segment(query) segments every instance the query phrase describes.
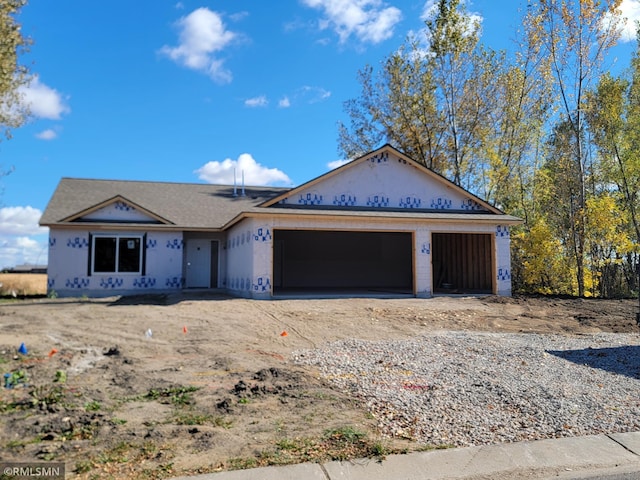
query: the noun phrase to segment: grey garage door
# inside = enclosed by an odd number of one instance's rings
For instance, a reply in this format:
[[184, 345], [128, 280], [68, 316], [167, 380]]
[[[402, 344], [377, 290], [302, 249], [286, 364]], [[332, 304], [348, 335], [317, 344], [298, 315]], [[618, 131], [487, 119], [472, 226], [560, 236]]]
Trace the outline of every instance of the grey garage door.
[[275, 293], [288, 291], [311, 290], [362, 290], [413, 293], [413, 241], [411, 233], [401, 232], [369, 232], [302, 230], [274, 230], [274, 252], [273, 256]]

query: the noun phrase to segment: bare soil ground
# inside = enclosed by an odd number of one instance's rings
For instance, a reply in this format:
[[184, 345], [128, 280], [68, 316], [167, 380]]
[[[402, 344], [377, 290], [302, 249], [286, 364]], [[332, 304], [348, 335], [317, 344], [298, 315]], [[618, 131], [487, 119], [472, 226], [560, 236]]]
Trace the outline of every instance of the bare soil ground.
[[[44, 299], [0, 301], [0, 369], [9, 388], [0, 388], [0, 460], [53, 460], [66, 462], [67, 472], [78, 478], [158, 478], [264, 465], [347, 458], [429, 448], [409, 440], [381, 438], [374, 419], [357, 400], [332, 388], [311, 369], [294, 365], [290, 360], [290, 352], [345, 338], [379, 340], [404, 338], [436, 330], [469, 330], [503, 332], [577, 334], [599, 332], [639, 332], [635, 322], [638, 300], [595, 300], [517, 297], [441, 297], [430, 299], [355, 299], [255, 301], [194, 293], [175, 295], [96, 299]], [[23, 342], [28, 353], [16, 352]]]

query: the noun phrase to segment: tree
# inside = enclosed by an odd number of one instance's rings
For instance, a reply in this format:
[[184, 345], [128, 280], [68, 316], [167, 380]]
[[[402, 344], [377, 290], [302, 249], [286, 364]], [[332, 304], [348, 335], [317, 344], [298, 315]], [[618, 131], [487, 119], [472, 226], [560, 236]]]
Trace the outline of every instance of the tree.
[[530, 189], [538, 154], [538, 148], [550, 103], [547, 59], [539, 54], [539, 46], [529, 37], [525, 37], [520, 52], [508, 61], [505, 52], [497, 52], [484, 48], [480, 42], [480, 26], [465, 9], [464, 3], [458, 0], [439, 0], [425, 23], [424, 38], [411, 37], [395, 52], [383, 61], [378, 71], [369, 65], [358, 73], [362, 91], [359, 97], [345, 102], [345, 110], [350, 118], [350, 125], [339, 124], [339, 151], [350, 159], [375, 148], [384, 141], [389, 142], [423, 164], [507, 211], [527, 217], [534, 202], [526, 191]]
[[[584, 248], [585, 237], [584, 232], [585, 209], [580, 167], [575, 161], [573, 154], [574, 144], [574, 133], [572, 124], [568, 121], [560, 121], [555, 126], [545, 145], [545, 153], [546, 161], [537, 173], [540, 193], [539, 200], [542, 213], [554, 237], [559, 240], [562, 246], [565, 262], [572, 272], [577, 272], [579, 259], [582, 258], [579, 252], [580, 248]], [[575, 294], [574, 290], [561, 293]], [[576, 282], [580, 281], [577, 275]], [[583, 290], [580, 295], [585, 295]]]
[[446, 133], [444, 145], [449, 165], [447, 175], [455, 184], [462, 185], [466, 177], [466, 187], [471, 187], [469, 176], [473, 167], [470, 157], [478, 139], [487, 104], [493, 98], [485, 90], [486, 82], [485, 69], [482, 60], [490, 61], [477, 52], [480, 34], [480, 24], [469, 17], [459, 0], [439, 0], [437, 7], [426, 21], [427, 37], [434, 81], [440, 94], [442, 115]]
[[525, 230], [512, 234], [512, 251], [518, 261], [513, 263], [514, 291], [527, 293], [550, 294], [563, 294], [572, 290], [571, 281], [573, 277], [570, 267], [565, 260], [562, 244], [555, 236], [552, 230], [542, 217]]
[[534, 189], [535, 172], [540, 162], [540, 145], [546, 135], [545, 128], [549, 115], [551, 102], [548, 59], [540, 54], [540, 46], [532, 41], [530, 36], [525, 35], [517, 44], [518, 48], [512, 58], [501, 61], [504, 66], [492, 77], [494, 104], [494, 108], [487, 120], [490, 128], [480, 143], [481, 148], [476, 157], [485, 161], [484, 170], [484, 190], [481, 195], [509, 213], [521, 216], [525, 221], [525, 229], [531, 228], [537, 216]]
[[26, 0], [0, 0], [0, 128], [6, 139], [11, 137], [11, 129], [21, 126], [27, 118], [29, 112], [20, 95], [19, 88], [27, 84], [30, 80], [27, 68], [19, 64], [19, 56], [30, 45], [30, 40], [22, 35], [20, 26], [15, 19], [22, 7], [26, 4]]
[[350, 129], [340, 123], [339, 148], [343, 154], [350, 158], [373, 148], [383, 141], [391, 142], [413, 158], [468, 189], [477, 189], [480, 170], [475, 158], [489, 118], [493, 107], [493, 73], [500, 71], [502, 55], [479, 47], [479, 24], [470, 17], [459, 0], [440, 0], [433, 13], [426, 22], [425, 38], [409, 38], [399, 50], [385, 59], [379, 72], [368, 66], [358, 73], [362, 91], [359, 98], [345, 102], [345, 110], [350, 118]]
[[549, 57], [561, 117], [558, 122], [566, 127], [563, 134], [570, 147], [567, 153], [572, 163], [570, 170], [576, 176], [570, 182], [577, 185], [575, 202], [570, 211], [572, 218], [567, 219], [566, 224], [571, 230], [579, 296], [583, 296], [585, 292], [585, 255], [587, 183], [586, 161], [587, 156], [584, 107], [584, 96], [590, 86], [600, 75], [604, 58], [608, 49], [614, 45], [619, 37], [617, 22], [621, 0], [539, 0], [529, 2], [525, 23], [533, 41], [543, 46], [542, 54]]
[[443, 172], [446, 168], [442, 144], [444, 132], [443, 122], [438, 107], [437, 97], [429, 62], [425, 61], [417, 44], [413, 41], [408, 40], [401, 48], [384, 61], [378, 73], [369, 65], [359, 71], [358, 78], [362, 86], [362, 93], [359, 98], [346, 101], [343, 107], [350, 118], [351, 129], [342, 124], [339, 125], [339, 148], [347, 158], [353, 158], [372, 150], [384, 141], [392, 143], [417, 161], [439, 172]]
[[640, 290], [636, 269], [639, 261], [640, 246], [640, 45], [631, 59], [631, 67], [628, 74], [616, 79], [608, 73], [602, 76], [596, 88], [587, 95], [587, 121], [599, 153], [599, 183], [604, 191], [616, 201], [615, 207], [619, 212], [615, 223], [624, 222], [625, 229], [619, 233], [615, 253], [616, 258], [625, 259], [625, 276], [631, 289]]

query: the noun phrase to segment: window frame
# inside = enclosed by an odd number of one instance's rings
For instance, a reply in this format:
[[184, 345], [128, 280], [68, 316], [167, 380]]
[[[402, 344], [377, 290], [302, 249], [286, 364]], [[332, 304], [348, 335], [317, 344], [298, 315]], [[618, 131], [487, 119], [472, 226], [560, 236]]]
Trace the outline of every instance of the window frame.
[[[115, 233], [111, 234], [103, 233], [91, 235], [89, 244], [90, 248], [89, 257], [90, 270], [88, 274], [93, 275], [145, 275], [145, 264], [146, 234], [119, 234]], [[115, 267], [113, 271], [96, 271], [96, 239], [105, 239], [115, 239], [115, 257], [114, 259]], [[138, 271], [120, 271], [120, 244], [123, 239], [139, 240], [139, 244]]]

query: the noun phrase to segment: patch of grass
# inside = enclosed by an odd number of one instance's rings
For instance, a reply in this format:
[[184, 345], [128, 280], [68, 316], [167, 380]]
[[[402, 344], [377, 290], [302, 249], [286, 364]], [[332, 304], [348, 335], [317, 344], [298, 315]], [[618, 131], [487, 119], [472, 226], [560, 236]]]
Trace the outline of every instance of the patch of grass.
[[386, 456], [392, 453], [401, 453], [401, 451], [391, 449], [381, 441], [369, 439], [367, 434], [351, 426], [345, 426], [340, 428], [328, 429], [319, 437], [286, 438], [278, 440], [273, 448], [264, 450], [258, 453], [255, 458], [237, 458], [231, 459], [224, 465], [229, 469], [252, 468], [261, 466], [293, 464], [304, 462], [321, 462], [337, 460], [345, 460], [357, 458], [375, 458], [381, 460]]
[[127, 423], [127, 419], [113, 418], [109, 421], [114, 425], [123, 425]]
[[60, 385], [42, 385], [34, 387], [29, 393], [32, 398], [32, 403], [33, 407], [38, 407], [44, 410], [51, 405], [62, 403], [65, 399], [65, 393], [64, 388]]
[[60, 404], [67, 405], [66, 398], [66, 391], [62, 385], [54, 385], [48, 384], [29, 387], [28, 396], [12, 401], [0, 401], [0, 413], [5, 414], [37, 408], [44, 410], [53, 405]]
[[6, 443], [6, 448], [10, 449], [14, 449], [24, 447], [28, 442], [22, 439], [18, 440], [12, 440]]
[[278, 433], [282, 433], [286, 431], [287, 430], [287, 426], [285, 420], [281, 419], [277, 419], [275, 422], [275, 431]]
[[200, 414], [192, 412], [179, 412], [174, 415], [172, 422], [178, 425], [214, 425], [212, 426], [228, 429], [232, 427], [232, 421], [228, 420], [221, 416], [217, 416], [206, 414]]
[[221, 416], [215, 416], [212, 423], [214, 426], [219, 427], [226, 429], [229, 429], [233, 427], [233, 422]]
[[291, 439], [285, 439], [278, 441], [276, 444], [277, 448], [281, 450], [296, 450], [298, 447], [298, 442], [295, 441]]
[[91, 440], [94, 436], [96, 427], [91, 425], [86, 424], [84, 425], [74, 425], [72, 429], [61, 434], [60, 437], [63, 441], [74, 440]]
[[370, 445], [369, 454], [368, 456], [383, 459], [389, 454], [391, 453], [389, 449], [383, 442], [379, 441], [375, 441]]
[[258, 466], [258, 461], [256, 458], [248, 457], [239, 457], [237, 458], [232, 458], [228, 460], [228, 466], [230, 470], [237, 470], [254, 468]]
[[181, 386], [179, 387], [173, 387], [161, 389], [152, 389], [145, 395], [141, 398], [148, 400], [156, 400], [162, 403], [171, 403], [179, 406], [190, 405], [195, 403], [192, 393], [199, 390], [199, 387], [191, 386]]
[[75, 463], [74, 472], [78, 474], [81, 474], [86, 473], [92, 470], [93, 468], [93, 463], [89, 460], [80, 460]]
[[55, 373], [55, 377], [54, 382], [59, 383], [66, 383], [67, 379], [67, 374], [65, 370], [57, 370]]
[[11, 413], [21, 409], [21, 403], [15, 402], [9, 402], [0, 400], [0, 413]]
[[173, 423], [180, 425], [203, 425], [209, 423], [212, 418], [212, 415], [207, 415], [191, 413], [177, 413], [173, 419]]
[[105, 450], [100, 454], [88, 459], [76, 462], [74, 471], [78, 474], [86, 474], [97, 468], [97, 473], [91, 474], [85, 478], [117, 478], [156, 479], [165, 478], [173, 472], [173, 463], [165, 463], [153, 469], [145, 469], [140, 471], [137, 476], [131, 477], [130, 465], [141, 465], [145, 462], [155, 458], [161, 453], [166, 457], [171, 457], [167, 446], [158, 445], [150, 441], [140, 443], [135, 442], [122, 441]]
[[102, 464], [113, 463], [125, 463], [129, 461], [129, 453], [133, 446], [129, 443], [123, 441], [118, 443], [118, 444], [102, 453], [98, 457], [98, 462]]
[[39, 435], [35, 437], [30, 439], [21, 439], [11, 440], [5, 444], [7, 449], [19, 449], [23, 448], [28, 445], [38, 443], [42, 441]]
[[158, 452], [158, 447], [155, 443], [148, 441], [140, 445], [138, 449], [139, 451], [139, 455], [146, 459], [150, 458]]
[[100, 402], [94, 400], [94, 401], [87, 402], [84, 406], [85, 410], [89, 412], [92, 411], [97, 411], [101, 409], [101, 405]]

